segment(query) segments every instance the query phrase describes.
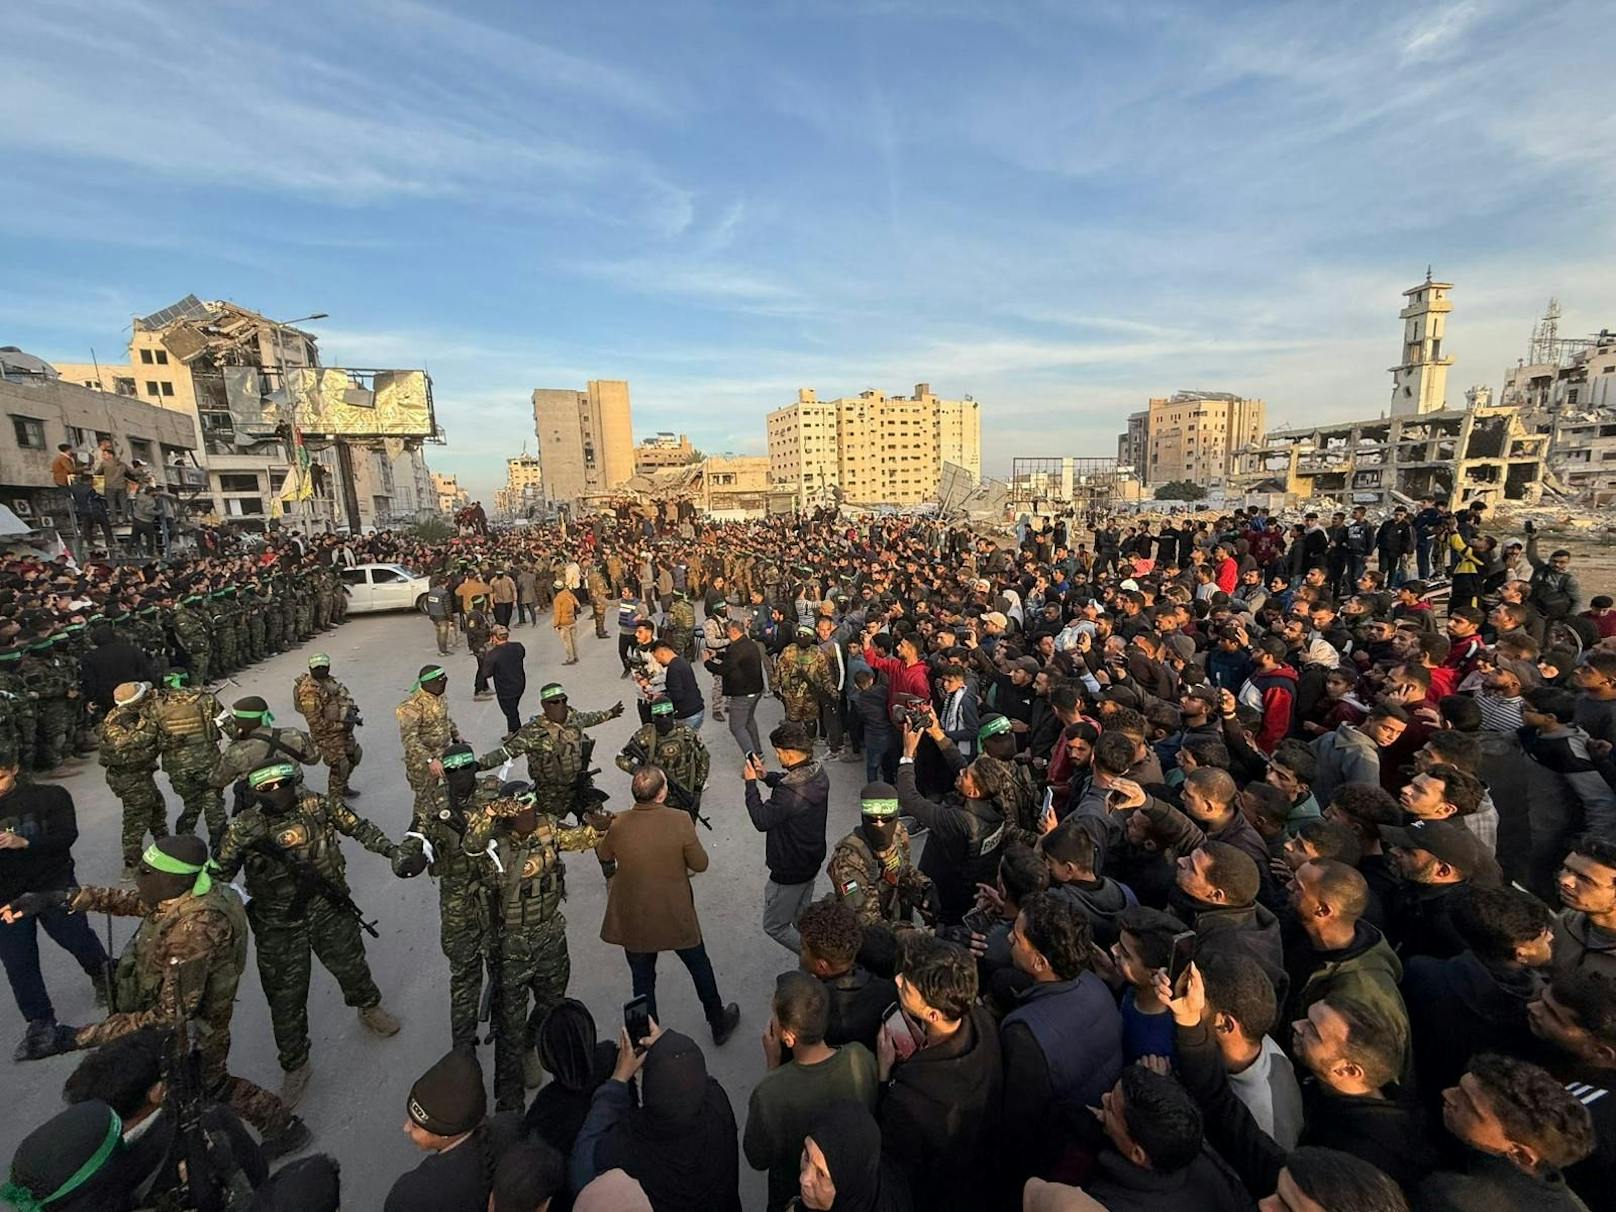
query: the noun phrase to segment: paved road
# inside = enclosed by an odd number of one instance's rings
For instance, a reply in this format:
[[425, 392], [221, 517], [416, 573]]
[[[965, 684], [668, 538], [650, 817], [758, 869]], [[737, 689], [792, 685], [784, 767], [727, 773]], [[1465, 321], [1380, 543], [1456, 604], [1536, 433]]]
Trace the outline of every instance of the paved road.
[[[446, 965], [438, 946], [436, 892], [427, 878], [398, 881], [383, 860], [349, 842], [349, 876], [356, 900], [379, 921], [380, 940], [366, 940], [371, 965], [387, 1006], [404, 1021], [400, 1035], [383, 1041], [363, 1030], [332, 979], [316, 962], [309, 995], [314, 1078], [300, 1110], [315, 1134], [315, 1148], [336, 1154], [344, 1168], [346, 1204], [377, 1207], [391, 1181], [418, 1159], [399, 1130], [408, 1086], [449, 1047]], [[709, 719], [702, 731], [715, 759], [704, 807], [715, 829], [699, 831], [713, 863], [695, 882], [696, 900], [722, 994], [742, 1007], [742, 1026], [724, 1049], [713, 1049], [690, 980], [671, 954], [660, 964], [658, 998], [666, 1022], [702, 1042], [711, 1071], [728, 1091], [739, 1123], [763, 1064], [759, 1043], [775, 975], [795, 962], [758, 928], [764, 879], [763, 840], [745, 816], [737, 750], [725, 726]], [[353, 781], [364, 793], [351, 803], [395, 838], [405, 829], [411, 803], [392, 714], [421, 665], [435, 656], [429, 624], [415, 615], [366, 615], [248, 671], [221, 698], [261, 693], [282, 723], [302, 724], [291, 704], [291, 684], [314, 650], [329, 652], [335, 674], [350, 687], [364, 714], [364, 761]], [[543, 621], [513, 634], [528, 647], [526, 716], [537, 711], [537, 687], [549, 679], [563, 680], [574, 706], [591, 711], [627, 699], [626, 715], [596, 730], [596, 762], [615, 809], [627, 808], [628, 779], [611, 761], [636, 725], [631, 682], [620, 680], [615, 641], [579, 636], [580, 666], [562, 669], [559, 641]], [[572, 963], [571, 994], [589, 1005], [603, 1031], [615, 1033], [631, 985], [622, 952], [598, 940], [606, 889], [592, 855], [569, 856], [568, 934]], [[75, 796], [81, 834], [75, 857], [84, 884], [117, 881], [120, 866], [117, 805], [94, 762], [60, 783]], [[7, 1164], [18, 1141], [56, 1105], [74, 1056], [17, 1066], [3, 1059], [7, 1103], [28, 1109], [25, 1115], [0, 1117], [0, 1164]], [[256, 968], [249, 963], [234, 1021], [231, 1070], [276, 1089], [280, 1075]], [[449, 659], [451, 712], [465, 735], [481, 750], [495, 745], [505, 729], [496, 702], [471, 699], [472, 661], [463, 651]], [[88, 984], [65, 953], [41, 935], [42, 962], [61, 1022], [91, 1022], [95, 1012]], [[863, 764], [832, 762], [831, 840], [855, 824]], [[742, 1161], [742, 1197], [747, 1208], [762, 1208], [766, 1185]], [[0, 1039], [9, 1050], [24, 1028], [8, 996], [0, 1013]], [[758, 714], [763, 736], [780, 718], [779, 704], [766, 699]], [[114, 944], [120, 949], [133, 932], [133, 919], [113, 919]], [[492, 1091], [492, 1048], [482, 1056]], [[179, 805], [160, 776], [174, 819]], [[311, 783], [323, 786], [323, 773], [311, 771]]]

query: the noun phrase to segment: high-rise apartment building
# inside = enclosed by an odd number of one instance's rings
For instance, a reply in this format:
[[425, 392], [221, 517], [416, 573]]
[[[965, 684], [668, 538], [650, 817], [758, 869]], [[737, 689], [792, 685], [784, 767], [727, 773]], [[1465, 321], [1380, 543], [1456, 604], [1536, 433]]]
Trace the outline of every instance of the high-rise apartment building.
[[494, 506], [497, 515], [510, 517], [526, 517], [530, 508], [539, 504], [542, 498], [542, 467], [540, 458], [525, 451], [521, 454], [507, 459], [507, 477], [505, 485], [495, 493]]
[[1220, 392], [1180, 391], [1171, 397], [1149, 399], [1147, 410], [1129, 416], [1127, 432], [1118, 437], [1118, 457], [1120, 462], [1133, 468], [1147, 486], [1187, 480], [1205, 487], [1222, 486], [1230, 472], [1233, 454], [1243, 446], [1261, 442], [1267, 421], [1265, 401]]
[[938, 399], [924, 383], [916, 385], [913, 396], [890, 396], [873, 388], [856, 396], [821, 402], [812, 388], [799, 389], [797, 402], [768, 414], [767, 428], [771, 483], [776, 491], [792, 491], [804, 506], [839, 498], [849, 503], [911, 505], [936, 499], [944, 461], [965, 467], [975, 479], [981, 475], [979, 403], [969, 398], [957, 401]]
[[536, 389], [532, 395], [544, 498], [563, 503], [612, 491], [634, 476], [634, 448], [632, 436], [629, 384], [625, 381], [591, 380], [582, 392], [572, 389]]

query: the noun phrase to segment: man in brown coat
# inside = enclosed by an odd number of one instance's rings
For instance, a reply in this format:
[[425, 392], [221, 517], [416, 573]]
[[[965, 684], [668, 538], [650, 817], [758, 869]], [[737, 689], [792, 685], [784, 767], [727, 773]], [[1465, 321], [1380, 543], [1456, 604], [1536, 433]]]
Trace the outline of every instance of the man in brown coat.
[[667, 806], [667, 780], [662, 769], [649, 764], [636, 772], [630, 785], [635, 807], [615, 818], [611, 831], [595, 849], [601, 861], [617, 861], [600, 936], [606, 943], [623, 946], [631, 971], [634, 996], [648, 998], [650, 1016], [657, 1018], [655, 992], [657, 955], [661, 951], [673, 950], [690, 973], [705, 1012], [716, 1044], [724, 1044], [738, 1025], [740, 1014], [737, 1003], [723, 1004], [701, 934], [688, 876], [707, 870], [709, 860], [696, 835], [690, 814]]

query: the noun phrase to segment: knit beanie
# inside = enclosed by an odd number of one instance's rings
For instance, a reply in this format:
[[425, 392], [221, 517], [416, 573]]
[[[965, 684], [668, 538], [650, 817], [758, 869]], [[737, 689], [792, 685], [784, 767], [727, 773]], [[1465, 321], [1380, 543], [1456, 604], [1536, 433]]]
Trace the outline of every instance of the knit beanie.
[[407, 1102], [407, 1111], [412, 1121], [430, 1133], [446, 1137], [458, 1136], [477, 1127], [486, 1116], [486, 1095], [482, 1070], [474, 1052], [469, 1048], [456, 1048], [447, 1054], [421, 1076], [412, 1086]]

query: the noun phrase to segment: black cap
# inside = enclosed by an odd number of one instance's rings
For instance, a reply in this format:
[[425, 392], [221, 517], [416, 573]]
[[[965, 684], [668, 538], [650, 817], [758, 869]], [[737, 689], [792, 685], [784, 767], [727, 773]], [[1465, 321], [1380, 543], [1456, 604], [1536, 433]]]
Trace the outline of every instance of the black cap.
[[1381, 825], [1379, 831], [1383, 845], [1398, 849], [1426, 851], [1444, 863], [1483, 883], [1497, 883], [1499, 871], [1496, 861], [1483, 842], [1464, 824], [1446, 820], [1429, 820], [1419, 819], [1405, 826]]
[[474, 1052], [467, 1046], [450, 1051], [414, 1083], [407, 1099], [407, 1112], [411, 1120], [424, 1130], [439, 1136], [452, 1137], [468, 1132], [477, 1127], [486, 1116], [486, 1095], [482, 1070]]

